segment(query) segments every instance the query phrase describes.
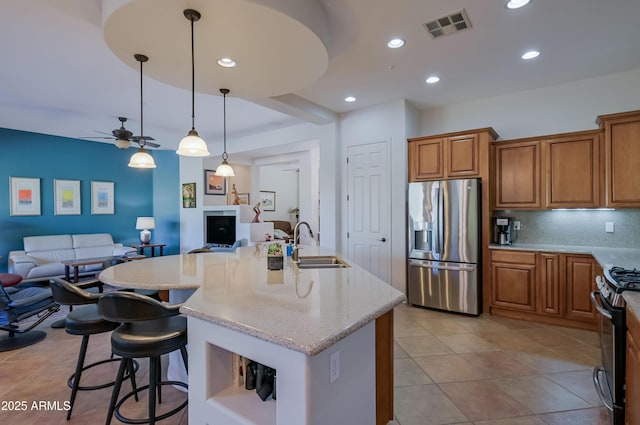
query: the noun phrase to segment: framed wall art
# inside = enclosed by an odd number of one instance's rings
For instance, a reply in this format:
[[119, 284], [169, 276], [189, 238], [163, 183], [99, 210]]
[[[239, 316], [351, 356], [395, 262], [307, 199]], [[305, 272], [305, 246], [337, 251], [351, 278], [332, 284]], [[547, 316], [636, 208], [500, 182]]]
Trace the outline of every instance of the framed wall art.
[[238, 193], [239, 204], [242, 205], [249, 205], [250, 201], [250, 194], [248, 193]]
[[79, 180], [68, 180], [54, 179], [54, 215], [81, 215], [80, 181]]
[[215, 175], [215, 170], [204, 170], [205, 178], [205, 195], [226, 195], [226, 178], [224, 177]]
[[182, 208], [196, 208], [196, 183], [194, 182], [192, 183], [186, 183], [182, 184]]
[[32, 178], [10, 177], [10, 216], [37, 216], [41, 215], [40, 186], [40, 178]]
[[262, 207], [263, 211], [275, 211], [276, 209], [275, 205], [276, 199], [276, 193], [273, 191], [260, 191], [260, 200]]
[[114, 214], [115, 209], [114, 206], [114, 182], [95, 181], [91, 181], [91, 215], [108, 214]]

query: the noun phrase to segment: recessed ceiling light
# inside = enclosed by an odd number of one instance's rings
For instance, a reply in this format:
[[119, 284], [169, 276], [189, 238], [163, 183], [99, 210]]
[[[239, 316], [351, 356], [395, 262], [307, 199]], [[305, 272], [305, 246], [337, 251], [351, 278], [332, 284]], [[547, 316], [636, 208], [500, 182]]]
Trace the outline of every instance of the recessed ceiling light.
[[528, 60], [533, 59], [539, 56], [540, 54], [540, 52], [535, 50], [525, 52], [522, 56], [522, 59]]
[[528, 4], [531, 0], [509, 0], [506, 4], [505, 6], [509, 9], [517, 9], [523, 7]]
[[237, 64], [233, 59], [226, 57], [224, 57], [217, 60], [218, 65], [223, 66], [221, 67], [231, 68], [236, 66]]
[[431, 76], [427, 78], [426, 81], [428, 84], [432, 84], [436, 83], [440, 81], [440, 78], [436, 76]]
[[387, 45], [388, 47], [393, 49], [402, 47], [403, 45], [404, 47], [405, 41], [401, 38], [394, 38], [389, 41]]
[[347, 102], [355, 102], [356, 100], [357, 99], [353, 96], [349, 96], [344, 99]]

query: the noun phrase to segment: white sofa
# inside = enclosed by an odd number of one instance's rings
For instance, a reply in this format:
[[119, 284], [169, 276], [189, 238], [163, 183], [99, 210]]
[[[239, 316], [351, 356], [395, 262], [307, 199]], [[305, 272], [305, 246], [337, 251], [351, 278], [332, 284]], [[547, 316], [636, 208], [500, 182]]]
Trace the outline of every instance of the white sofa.
[[[94, 234], [86, 234], [38, 236], [23, 237], [24, 250], [10, 251], [8, 261], [8, 271], [21, 276], [25, 279], [45, 279], [64, 276], [64, 266], [61, 261], [69, 260], [113, 256], [120, 256], [137, 253], [134, 248], [126, 247], [119, 243], [114, 243], [111, 235], [107, 233], [98, 233]], [[103, 268], [101, 264], [85, 266], [80, 268], [80, 275], [94, 274]]]

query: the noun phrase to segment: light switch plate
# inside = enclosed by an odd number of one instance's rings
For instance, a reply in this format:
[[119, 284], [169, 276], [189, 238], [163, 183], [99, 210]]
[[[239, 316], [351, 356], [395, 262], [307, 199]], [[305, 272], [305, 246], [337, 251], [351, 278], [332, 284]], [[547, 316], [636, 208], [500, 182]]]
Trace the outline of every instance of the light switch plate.
[[330, 383], [334, 382], [339, 378], [340, 374], [340, 353], [341, 352], [337, 351], [330, 355]]
[[614, 233], [614, 222], [606, 222], [605, 225], [605, 232], [610, 233]]

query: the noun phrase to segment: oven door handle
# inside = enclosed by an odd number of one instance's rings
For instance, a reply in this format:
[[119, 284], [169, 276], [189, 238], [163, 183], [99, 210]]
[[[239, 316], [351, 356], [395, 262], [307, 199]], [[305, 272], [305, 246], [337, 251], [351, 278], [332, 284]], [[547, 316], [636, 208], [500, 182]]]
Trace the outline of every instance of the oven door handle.
[[612, 320], [612, 316], [610, 312], [604, 307], [602, 305], [597, 298], [597, 297], [601, 296], [599, 291], [593, 291], [590, 293], [590, 297], [592, 301], [592, 302], [596, 309], [601, 315], [610, 320]]
[[612, 401], [605, 396], [604, 391], [601, 385], [600, 374], [605, 372], [604, 366], [598, 366], [593, 369], [593, 381], [595, 385], [596, 392], [599, 398], [603, 404], [609, 411], [613, 411], [614, 407]]

